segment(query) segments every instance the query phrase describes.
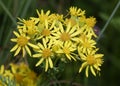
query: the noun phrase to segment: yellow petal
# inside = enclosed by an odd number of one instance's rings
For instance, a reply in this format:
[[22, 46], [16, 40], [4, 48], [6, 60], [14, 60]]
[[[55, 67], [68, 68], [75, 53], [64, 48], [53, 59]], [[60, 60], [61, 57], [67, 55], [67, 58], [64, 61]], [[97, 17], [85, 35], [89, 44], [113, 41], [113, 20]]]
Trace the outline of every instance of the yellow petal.
[[63, 26], [60, 22], [59, 27], [59, 28], [62, 34], [64, 31]]
[[87, 66], [85, 72], [87, 78], [88, 76], [88, 72], [89, 66]]
[[66, 54], [66, 56], [70, 61], [71, 59], [70, 55]]
[[21, 36], [15, 31], [12, 32], [14, 33], [16, 37], [17, 37]]
[[49, 70], [48, 69], [48, 59], [46, 59], [46, 62], [45, 71]]
[[15, 51], [18, 47], [17, 43], [10, 51], [11, 52]]
[[15, 53], [14, 56], [18, 55], [19, 51], [20, 53], [21, 47], [18, 47], [18, 48]]
[[75, 57], [71, 55], [69, 56], [75, 61], [76, 61]]
[[17, 40], [18, 39], [14, 38], [10, 40], [13, 42], [17, 42]]
[[0, 72], [1, 76], [4, 72], [4, 65], [1, 65]]
[[49, 21], [45, 20], [45, 26], [47, 30], [48, 28], [48, 22]]
[[37, 62], [36, 66], [40, 65], [44, 60], [44, 58], [42, 58]]
[[22, 49], [23, 58], [25, 56], [26, 52], [24, 46]]
[[96, 74], [92, 66], [90, 66], [90, 69], [93, 75], [96, 76]]
[[28, 54], [31, 56], [31, 52], [27, 45], [25, 45], [25, 48]]
[[33, 57], [41, 57], [43, 55], [39, 54], [34, 54]]
[[71, 23], [69, 22], [67, 26], [66, 33], [69, 33], [71, 27]]
[[35, 49], [39, 49], [40, 48], [36, 45], [32, 44], [28, 42], [28, 45]]
[[42, 44], [38, 43], [38, 45], [43, 51], [44, 49], [44, 48]]
[[71, 34], [77, 29], [73, 28], [69, 31], [69, 34]]
[[50, 68], [53, 68], [53, 63], [50, 57], [47, 59], [49, 60]]
[[46, 14], [47, 15], [51, 14], [50, 13], [49, 9]]
[[47, 48], [46, 41], [43, 37], [43, 41], [42, 39], [44, 47]]
[[81, 32], [78, 31], [74, 32], [72, 35], [71, 33], [71, 37], [73, 37], [79, 35], [80, 33]]
[[83, 68], [87, 66], [87, 62], [83, 62], [85, 63], [82, 63], [81, 68], [80, 66], [79, 72], [81, 72]]
[[95, 69], [98, 69], [96, 70], [100, 71], [100, 69], [96, 64], [94, 65], [93, 65]]

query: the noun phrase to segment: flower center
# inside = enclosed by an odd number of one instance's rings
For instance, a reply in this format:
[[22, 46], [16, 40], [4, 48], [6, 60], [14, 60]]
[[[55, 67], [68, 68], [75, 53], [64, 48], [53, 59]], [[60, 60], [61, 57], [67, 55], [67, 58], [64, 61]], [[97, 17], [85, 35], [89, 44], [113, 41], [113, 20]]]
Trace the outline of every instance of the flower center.
[[26, 37], [22, 36], [21, 36], [19, 37], [18, 38], [17, 43], [19, 44], [17, 45], [24, 46], [28, 43], [28, 39]]
[[70, 35], [68, 33], [64, 32], [60, 35], [62, 36], [59, 38], [63, 41], [67, 41], [70, 40]]
[[51, 56], [51, 52], [52, 53], [50, 49], [46, 48], [45, 48], [42, 53], [42, 56], [46, 58]]
[[64, 46], [63, 51], [65, 54], [69, 54], [70, 52], [70, 51], [66, 46], [65, 48]]
[[90, 54], [87, 58], [87, 62], [89, 65], [93, 65], [95, 62], [95, 58], [92, 56]]
[[42, 35], [46, 36], [50, 35], [50, 30], [49, 29], [45, 29], [42, 31]]
[[94, 26], [96, 23], [96, 19], [92, 17], [91, 17], [87, 19], [86, 20], [86, 24], [90, 27], [94, 27]]
[[22, 81], [24, 77], [22, 75], [15, 73], [14, 75], [17, 82], [18, 83], [22, 82]]

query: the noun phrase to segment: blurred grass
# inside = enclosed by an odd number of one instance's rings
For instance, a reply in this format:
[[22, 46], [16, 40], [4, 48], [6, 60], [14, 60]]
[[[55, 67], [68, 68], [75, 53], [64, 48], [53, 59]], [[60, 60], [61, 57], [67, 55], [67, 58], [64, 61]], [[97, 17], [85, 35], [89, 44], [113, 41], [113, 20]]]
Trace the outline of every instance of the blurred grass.
[[[3, 64], [9, 64], [11, 60], [13, 60], [14, 59], [12, 54], [9, 51], [13, 44], [11, 44], [10, 39], [13, 35], [12, 36], [12, 31], [16, 29], [16, 25], [17, 17], [24, 18], [26, 19], [31, 16], [36, 16], [36, 9], [42, 9], [46, 10], [50, 9], [53, 12], [64, 13], [65, 15], [67, 9], [71, 6], [75, 6], [79, 7], [84, 10], [86, 10], [87, 17], [91, 16], [95, 16], [97, 20], [97, 27], [101, 30], [103, 26], [106, 22], [112, 11], [119, 0], [74, 0], [49, 0], [0, 0], [0, 20], [1, 18], [0, 25], [0, 65]], [[84, 86], [119, 86], [120, 68], [120, 11], [120, 7], [117, 12], [108, 26], [105, 32], [102, 36], [98, 44], [98, 45], [100, 48], [100, 52], [105, 54], [104, 59], [104, 63], [102, 67], [101, 74], [101, 76], [96, 78], [90, 75], [90, 76], [88, 79], [84, 78], [84, 73], [78, 74], [73, 81], [83, 85]], [[62, 80], [71, 81], [74, 75], [75, 75], [80, 63], [79, 62], [75, 63], [74, 62], [66, 65], [63, 65], [64, 68], [59, 77], [58, 78], [57, 76], [58, 80]]]

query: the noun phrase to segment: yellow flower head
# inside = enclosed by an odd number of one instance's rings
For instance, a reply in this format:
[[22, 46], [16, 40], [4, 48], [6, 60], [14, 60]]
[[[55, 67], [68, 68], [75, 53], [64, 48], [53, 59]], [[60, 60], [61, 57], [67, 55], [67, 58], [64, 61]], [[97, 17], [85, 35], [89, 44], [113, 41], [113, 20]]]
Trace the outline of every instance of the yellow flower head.
[[51, 67], [49, 68], [53, 68], [53, 63], [51, 59], [51, 58], [53, 55], [52, 48], [52, 44], [53, 46], [52, 40], [46, 39], [48, 38], [43, 38], [42, 41], [44, 43], [40, 44], [42, 43], [38, 43], [39, 49], [35, 51], [39, 53], [33, 55], [33, 57], [36, 57], [41, 59], [37, 62], [36, 66], [41, 65], [39, 64], [43, 63], [44, 60], [45, 62], [45, 71], [47, 71], [49, 66]]
[[70, 7], [69, 11], [71, 16], [84, 16], [85, 12], [86, 11], [82, 11], [79, 7], [79, 9], [76, 7]]
[[38, 10], [37, 9], [37, 13], [39, 17], [39, 22], [41, 23], [45, 23], [46, 19], [48, 22], [51, 22], [50, 17], [50, 11], [48, 10], [45, 14], [43, 10], [42, 9], [40, 14]]
[[92, 39], [92, 38], [87, 36], [83, 34], [82, 34], [79, 39], [80, 40], [78, 48], [79, 52], [81, 52], [85, 53], [86, 51], [90, 51], [92, 49], [96, 48], [95, 44], [97, 43]]
[[[30, 84], [30, 86], [37, 86], [34, 84], [38, 83], [36, 81], [37, 78], [36, 73], [29, 69], [28, 65], [22, 62], [18, 64], [14, 64], [12, 63], [10, 64], [11, 68], [11, 72], [13, 73], [15, 81], [16, 81], [16, 83], [18, 86], [22, 84], [23, 85], [28, 86]], [[29, 81], [30, 83], [28, 83]]]
[[20, 33], [20, 34], [15, 31], [13, 32], [17, 38], [12, 38], [11, 41], [16, 43], [16, 45], [9, 51], [12, 52], [16, 50], [15, 54], [13, 55], [15, 56], [19, 54], [22, 49], [23, 58], [25, 56], [26, 50], [27, 52], [31, 57], [31, 52], [28, 46], [32, 47], [33, 48], [39, 48], [37, 46], [29, 42], [30, 38], [31, 37], [25, 36], [27, 35], [21, 32]]
[[92, 17], [88, 18], [86, 20], [87, 27], [88, 26], [93, 28], [95, 26], [96, 22], [96, 18]]
[[59, 40], [63, 42], [70, 41], [78, 41], [78, 37], [75, 37], [81, 34], [80, 33], [80, 29], [77, 28], [80, 28], [76, 26], [72, 27], [71, 28], [71, 24], [69, 21], [68, 25], [67, 23], [65, 27], [62, 23], [59, 23], [59, 27], [56, 27], [54, 28], [60, 30], [58, 31], [57, 32], [53, 34], [53, 38], [56, 38], [54, 39]]
[[22, 29], [23, 32], [26, 33], [31, 36], [34, 36], [38, 31], [36, 24], [39, 22], [37, 20], [37, 22], [32, 18], [28, 20], [23, 19], [23, 20], [19, 18], [20, 22], [17, 23], [20, 24], [16, 27], [19, 29]]
[[[84, 68], [86, 67], [85, 73], [87, 78], [88, 76], [88, 71], [90, 68], [90, 70], [94, 76], [96, 76], [96, 72], [98, 73], [100, 70], [100, 66], [102, 65], [103, 61], [102, 56], [103, 58], [103, 54], [96, 54], [96, 51], [98, 50], [93, 50], [89, 51], [85, 53], [79, 53], [80, 57], [83, 62], [79, 70], [80, 73], [83, 69]], [[97, 71], [95, 71], [95, 70], [96, 70]]]
[[36, 39], [47, 38], [45, 37], [49, 38], [55, 31], [54, 29], [55, 21], [52, 22], [52, 24], [49, 24], [47, 20], [45, 22], [45, 26], [42, 27], [44, 28], [38, 28], [42, 30], [40, 31], [39, 29], [40, 32], [40, 36]]
[[72, 59], [76, 61], [76, 60], [74, 56], [75, 55], [74, 51], [76, 50], [76, 46], [70, 41], [65, 41], [67, 42], [63, 43], [60, 45], [60, 49], [57, 51], [55, 52], [58, 53], [65, 54], [65, 55], [70, 61]]

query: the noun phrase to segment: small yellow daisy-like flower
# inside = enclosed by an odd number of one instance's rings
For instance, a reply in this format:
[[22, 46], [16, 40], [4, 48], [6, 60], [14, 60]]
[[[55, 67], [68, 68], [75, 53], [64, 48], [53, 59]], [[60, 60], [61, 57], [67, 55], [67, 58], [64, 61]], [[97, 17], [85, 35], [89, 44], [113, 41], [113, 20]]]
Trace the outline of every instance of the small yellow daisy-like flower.
[[40, 14], [38, 10], [37, 9], [37, 13], [39, 17], [39, 22], [41, 23], [45, 23], [46, 19], [48, 22], [51, 22], [50, 17], [50, 11], [48, 10], [45, 14], [43, 10], [42, 9]]
[[20, 34], [15, 31], [13, 32], [17, 38], [12, 38], [11, 40], [12, 42], [16, 42], [16, 45], [9, 51], [12, 52], [16, 50], [15, 54], [13, 55], [15, 56], [19, 54], [22, 49], [23, 58], [25, 56], [26, 50], [27, 52], [31, 57], [31, 52], [28, 46], [29, 46], [36, 49], [37, 48], [39, 48], [37, 46], [29, 42], [30, 38], [31, 37], [25, 36], [27, 35], [19, 31], [20, 33]]
[[80, 37], [79, 41], [80, 39], [80, 42], [78, 48], [78, 50], [84, 53], [87, 51], [92, 50], [90, 49], [95, 49], [97, 47], [95, 46], [96, 42], [90, 37], [85, 36], [87, 35], [82, 34]]
[[88, 18], [86, 20], [87, 27], [88, 26], [93, 28], [95, 26], [96, 22], [96, 18], [92, 17]]
[[84, 16], [85, 12], [86, 11], [82, 11], [80, 8], [78, 10], [77, 7], [70, 7], [69, 11], [71, 16]]
[[75, 37], [81, 34], [80, 33], [80, 29], [77, 28], [80, 28], [76, 26], [72, 27], [71, 28], [71, 23], [70, 22], [66, 25], [66, 29], [61, 22], [60, 24], [59, 22], [59, 27], [55, 27], [55, 29], [59, 29], [59, 31], [57, 31], [57, 32], [53, 34], [53, 38], [55, 38], [57, 40], [61, 40], [62, 42], [71, 41], [78, 41], [78, 37]]
[[85, 23], [85, 24], [81, 29], [84, 34], [89, 35], [96, 37], [97, 37], [97, 36], [94, 31], [93, 28], [96, 22], [96, 19], [92, 17], [88, 18], [86, 18]]
[[[18, 64], [14, 64], [12, 63], [10, 64], [11, 68], [11, 71], [14, 76], [15, 82], [16, 80], [16, 85], [18, 86], [22, 84], [22, 85], [29, 86], [30, 83], [30, 86], [36, 86], [36, 81], [37, 77], [35, 72], [29, 69], [28, 65], [22, 62]], [[29, 82], [29, 83], [28, 84], [28, 82]]]
[[75, 56], [74, 58], [75, 53], [72, 53], [76, 50], [76, 46], [72, 43], [73, 42], [67, 41], [61, 45], [60, 46], [61, 48], [57, 51], [55, 52], [65, 54], [65, 55], [70, 61], [72, 59], [76, 61]]
[[47, 71], [50, 65], [50, 68], [53, 68], [53, 63], [51, 57], [53, 56], [52, 47], [53, 43], [52, 45], [52, 40], [50, 40], [46, 38], [47, 39], [43, 38], [42, 40], [43, 44], [39, 43], [38, 42], [38, 46], [41, 48], [35, 51], [39, 53], [33, 55], [33, 57], [36, 57], [41, 59], [37, 62], [36, 66], [41, 65], [39, 64], [43, 63], [44, 60], [45, 62], [45, 71]]
[[39, 22], [37, 20], [37, 22], [33, 19], [26, 20], [24, 19], [20, 19], [19, 17], [20, 22], [17, 23], [20, 24], [16, 27], [19, 29], [22, 29], [23, 31], [24, 32], [31, 36], [32, 35], [34, 35], [38, 32], [36, 24]]
[[[94, 72], [97, 72], [97, 74], [100, 70], [100, 66], [102, 65], [103, 61], [102, 56], [103, 58], [103, 54], [96, 54], [96, 52], [98, 49], [94, 50], [92, 50], [85, 53], [79, 53], [80, 57], [83, 62], [79, 70], [80, 73], [83, 69], [84, 68], [86, 67], [85, 73], [87, 78], [88, 76], [88, 71], [90, 67], [90, 70], [95, 77], [96, 75], [96, 73]], [[96, 70], [96, 71], [95, 71], [95, 70]]]
[[47, 20], [45, 22], [45, 26], [43, 28], [39, 28], [41, 29], [40, 36], [36, 39], [46, 38], [44, 37], [49, 37], [53, 34], [52, 33], [56, 32], [57, 28], [55, 31], [54, 28], [55, 22], [54, 20], [50, 26]]

